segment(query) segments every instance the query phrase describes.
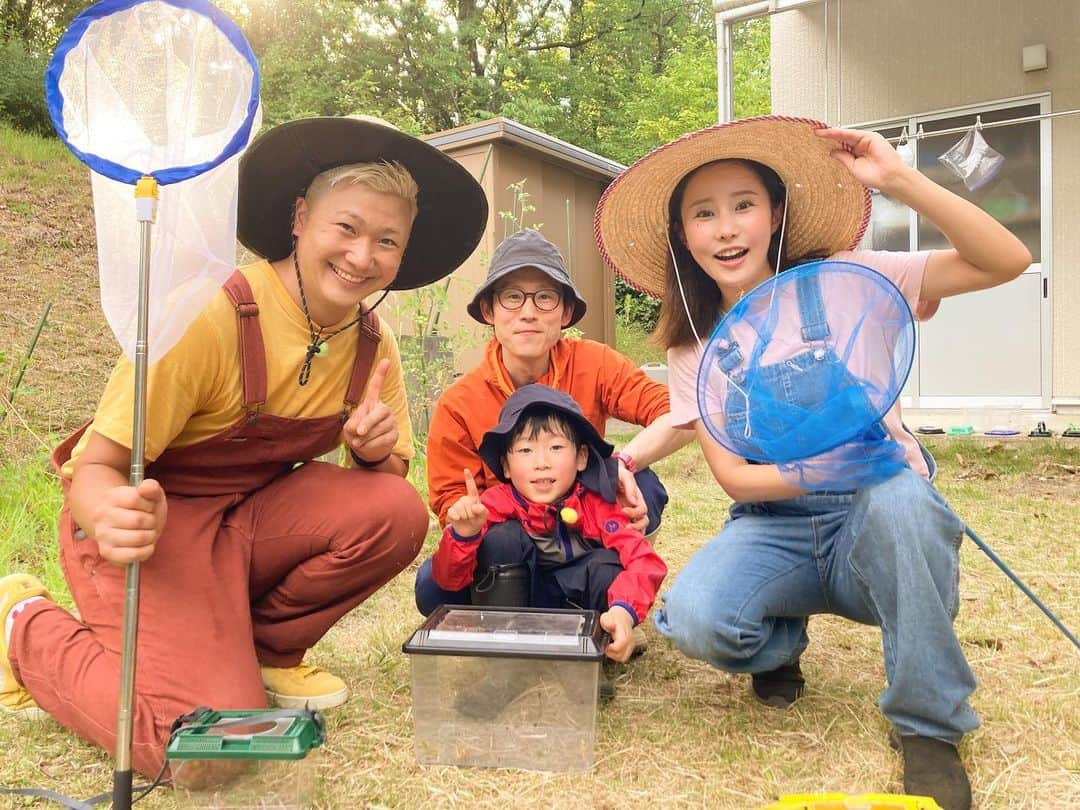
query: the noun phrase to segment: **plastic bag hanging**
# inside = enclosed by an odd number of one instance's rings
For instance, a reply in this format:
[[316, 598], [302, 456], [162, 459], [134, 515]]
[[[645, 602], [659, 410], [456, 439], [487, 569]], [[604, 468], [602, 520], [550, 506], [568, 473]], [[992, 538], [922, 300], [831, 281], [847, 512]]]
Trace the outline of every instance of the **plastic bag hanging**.
[[904, 164], [910, 167], [915, 167], [916, 163], [915, 146], [914, 141], [909, 138], [907, 129], [905, 126], [902, 131], [895, 149]]
[[260, 125], [258, 66], [247, 42], [233, 22], [206, 0], [106, 0], [85, 10], [71, 25], [56, 48], [46, 75], [46, 94], [51, 118], [61, 139], [92, 171], [102, 305], [107, 321], [128, 358], [134, 357], [139, 292], [133, 281], [139, 258], [139, 235], [132, 222], [132, 185], [141, 175], [152, 175], [160, 185], [159, 211], [151, 255], [149, 362], [155, 361], [168, 351], [235, 268], [236, 194], [238, 156]]
[[984, 186], [996, 177], [1005, 163], [1005, 158], [985, 141], [981, 133], [981, 120], [977, 120], [976, 124], [953, 146], [937, 159], [952, 171], [962, 180], [969, 191], [974, 191]]
[[914, 319], [905, 298], [891, 281], [870, 268], [849, 262], [823, 261], [797, 266], [773, 277], [746, 294], [716, 327], [702, 354], [697, 381], [698, 408], [704, 424], [713, 438], [729, 451], [749, 460], [780, 465], [785, 479], [805, 489], [848, 489], [895, 474], [904, 464], [902, 449], [887, 436], [880, 422], [900, 393], [912, 366], [915, 342]]

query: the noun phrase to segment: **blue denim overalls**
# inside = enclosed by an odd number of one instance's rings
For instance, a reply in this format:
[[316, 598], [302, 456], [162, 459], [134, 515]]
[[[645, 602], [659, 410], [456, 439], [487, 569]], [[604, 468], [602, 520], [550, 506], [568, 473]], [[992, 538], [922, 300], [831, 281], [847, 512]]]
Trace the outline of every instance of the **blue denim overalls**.
[[[658, 629], [686, 654], [729, 672], [765, 672], [796, 661], [807, 646], [806, 617], [827, 612], [881, 628], [887, 683], [879, 706], [901, 735], [929, 736], [955, 743], [979, 722], [967, 699], [976, 684], [954, 632], [952, 623], [959, 606], [958, 560], [963, 524], [928, 480], [906, 467], [885, 481], [848, 492], [816, 492], [785, 500], [735, 503], [722, 531], [698, 551], [678, 574], [654, 616]], [[762, 378], [774, 394], [808, 405], [845, 369], [837, 355], [821, 343], [829, 333], [816, 283], [799, 288], [802, 335], [808, 350], [769, 369]], [[742, 364], [739, 346], [733, 341], [721, 356], [728, 372]], [[734, 389], [728, 396], [728, 424], [738, 424], [740, 409], [732, 397], [742, 400], [745, 421], [745, 398]], [[758, 441], [735, 428], [733, 441]], [[924, 451], [932, 475], [934, 460]]]

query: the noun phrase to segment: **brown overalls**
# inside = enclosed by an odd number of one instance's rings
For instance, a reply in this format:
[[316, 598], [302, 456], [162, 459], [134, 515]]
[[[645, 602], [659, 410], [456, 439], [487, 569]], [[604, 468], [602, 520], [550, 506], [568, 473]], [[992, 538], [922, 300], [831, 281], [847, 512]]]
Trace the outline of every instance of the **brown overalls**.
[[[338, 446], [344, 415], [292, 420], [258, 412], [266, 396], [266, 365], [257, 307], [246, 279], [238, 271], [224, 286], [238, 312], [245, 415], [224, 433], [191, 446], [167, 450], [147, 468], [147, 477], [159, 480], [168, 495], [167, 523], [152, 557], [141, 565], [132, 761], [136, 770], [151, 776], [160, 768], [172, 720], [199, 705], [223, 709], [261, 708], [267, 704], [258, 666], [294, 667], [335, 622], [406, 567], [420, 551], [428, 524], [427, 509], [408, 481], [396, 475], [309, 461]], [[62, 566], [82, 621], [45, 599], [26, 606], [13, 630], [9, 656], [16, 676], [43, 709], [64, 725], [111, 752], [115, 745], [126, 568], [103, 561], [93, 540], [77, 538], [66, 499], [59, 520]], [[373, 314], [362, 322], [357, 355], [345, 399], [347, 410], [360, 401], [378, 342], [378, 322]], [[53, 459], [58, 469], [68, 458], [83, 428], [54, 451]]]

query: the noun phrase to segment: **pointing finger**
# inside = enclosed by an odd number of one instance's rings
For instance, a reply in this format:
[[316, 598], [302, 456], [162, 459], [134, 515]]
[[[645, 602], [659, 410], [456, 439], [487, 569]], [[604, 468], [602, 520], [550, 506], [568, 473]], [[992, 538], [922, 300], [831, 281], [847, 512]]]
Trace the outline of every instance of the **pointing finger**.
[[381, 393], [381, 389], [387, 375], [390, 365], [390, 361], [387, 357], [380, 361], [380, 362], [371, 375], [369, 379], [363, 404], [369, 408], [374, 407], [379, 401]]
[[467, 467], [464, 471], [465, 481], [467, 494], [471, 497], [476, 498], [480, 497], [478, 491], [473, 474]]

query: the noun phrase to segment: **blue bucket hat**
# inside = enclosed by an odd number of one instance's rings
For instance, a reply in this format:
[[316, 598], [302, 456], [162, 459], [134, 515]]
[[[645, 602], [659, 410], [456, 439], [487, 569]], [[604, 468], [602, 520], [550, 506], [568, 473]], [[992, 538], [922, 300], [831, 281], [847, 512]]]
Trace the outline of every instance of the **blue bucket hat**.
[[480, 457], [502, 482], [507, 483], [509, 479], [504, 475], [502, 462], [505, 455], [507, 438], [522, 419], [535, 413], [555, 412], [570, 422], [579, 440], [588, 447], [587, 468], [578, 476], [586, 488], [599, 494], [610, 503], [615, 503], [618, 475], [617, 460], [610, 457], [615, 447], [605, 441], [585, 416], [576, 401], [567, 394], [542, 384], [530, 384], [517, 389], [508, 399], [501, 409], [498, 424], [485, 433], [479, 448]]
[[526, 229], [516, 232], [505, 238], [492, 255], [487, 277], [467, 306], [468, 314], [481, 324], [487, 324], [479, 303], [490, 293], [495, 282], [516, 270], [530, 267], [538, 269], [560, 285], [565, 300], [569, 292], [573, 299], [573, 311], [567, 327], [579, 322], [586, 312], [587, 305], [567, 272], [563, 258], [557, 247], [536, 230]]

